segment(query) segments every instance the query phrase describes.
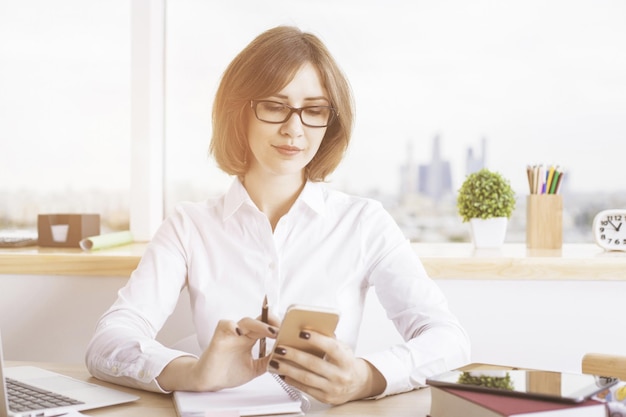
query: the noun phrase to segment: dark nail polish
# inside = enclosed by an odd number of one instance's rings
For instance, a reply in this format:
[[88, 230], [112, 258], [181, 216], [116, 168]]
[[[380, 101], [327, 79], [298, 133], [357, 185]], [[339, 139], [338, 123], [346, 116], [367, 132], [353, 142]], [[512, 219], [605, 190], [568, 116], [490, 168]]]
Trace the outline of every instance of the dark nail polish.
[[277, 361], [273, 360], [272, 359], [269, 363], [269, 364], [272, 368], [277, 369], [279, 368], [279, 363]]
[[275, 334], [276, 334], [276, 330], [273, 327], [269, 326], [268, 325], [268, 329], [270, 333]]
[[310, 333], [305, 331], [301, 331], [299, 335], [300, 338], [305, 339], [310, 339]]
[[287, 349], [280, 347], [278, 347], [273, 351], [277, 354], [281, 355], [285, 355], [287, 351], [285, 350]]
[[241, 336], [242, 335], [241, 331], [238, 327], [235, 329], [238, 336]]

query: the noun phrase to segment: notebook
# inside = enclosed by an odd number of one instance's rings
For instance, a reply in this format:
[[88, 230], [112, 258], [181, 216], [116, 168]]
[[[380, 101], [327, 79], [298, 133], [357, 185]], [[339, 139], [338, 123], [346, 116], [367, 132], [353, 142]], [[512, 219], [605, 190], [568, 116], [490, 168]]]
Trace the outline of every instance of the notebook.
[[[32, 366], [25, 366], [5, 367], [3, 359], [1, 334], [0, 337], [0, 402], [0, 417], [43, 416], [52, 416], [74, 411], [93, 409], [138, 400], [138, 396], [133, 395], [75, 379], [55, 372]], [[26, 398], [30, 399], [32, 395], [46, 395], [45, 402], [31, 406], [25, 403]]]
[[265, 373], [241, 386], [213, 392], [197, 392], [175, 391], [173, 395], [176, 411], [180, 417], [203, 417], [209, 415], [259, 416], [264, 415], [279, 415], [302, 416], [309, 406], [309, 401], [296, 389], [288, 385], [275, 374]]

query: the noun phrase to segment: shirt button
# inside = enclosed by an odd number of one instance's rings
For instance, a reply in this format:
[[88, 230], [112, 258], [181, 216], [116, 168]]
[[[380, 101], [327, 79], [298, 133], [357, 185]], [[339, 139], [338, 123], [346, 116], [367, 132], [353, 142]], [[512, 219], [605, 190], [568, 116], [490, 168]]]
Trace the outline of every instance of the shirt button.
[[274, 270], [275, 268], [275, 264], [274, 262], [270, 262], [268, 265], [269, 270]]
[[145, 373], [142, 369], [140, 372], [139, 370], [138, 377], [139, 379], [143, 379], [145, 377]]
[[119, 370], [117, 366], [113, 366], [112, 368], [111, 366], [111, 372], [115, 374], [117, 374]]

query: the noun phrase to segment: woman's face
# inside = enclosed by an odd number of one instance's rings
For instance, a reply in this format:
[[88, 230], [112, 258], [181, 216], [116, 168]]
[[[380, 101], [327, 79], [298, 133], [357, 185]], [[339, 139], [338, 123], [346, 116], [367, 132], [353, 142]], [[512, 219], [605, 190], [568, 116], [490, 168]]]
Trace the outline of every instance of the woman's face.
[[[253, 157], [247, 175], [276, 176], [291, 176], [296, 175], [302, 178], [303, 169], [312, 159], [318, 150], [326, 131], [327, 127], [313, 127], [305, 126], [297, 113], [292, 113], [288, 120], [282, 123], [274, 124], [260, 121], [251, 110], [248, 131], [248, 141]], [[331, 106], [326, 92], [322, 85], [316, 68], [310, 64], [305, 64], [296, 74], [292, 81], [280, 91], [273, 95], [259, 99], [272, 101], [288, 105], [295, 108], [314, 106]]]

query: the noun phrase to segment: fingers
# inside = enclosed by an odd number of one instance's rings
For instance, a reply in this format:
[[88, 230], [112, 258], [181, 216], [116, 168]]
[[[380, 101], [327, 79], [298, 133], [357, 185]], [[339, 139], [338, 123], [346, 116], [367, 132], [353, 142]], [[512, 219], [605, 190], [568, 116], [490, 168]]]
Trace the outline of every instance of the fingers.
[[[331, 404], [338, 404], [346, 401], [351, 398], [355, 383], [354, 372], [354, 367], [357, 360], [349, 346], [335, 339], [313, 331], [305, 330], [298, 334], [302, 342], [298, 348], [281, 345], [275, 346], [269, 366], [269, 370], [282, 376], [286, 382], [323, 402]], [[314, 351], [321, 351], [326, 354], [321, 358], [305, 350], [310, 347]]]
[[[332, 373], [337, 364], [346, 362], [354, 358], [349, 347], [332, 338], [313, 331], [305, 330], [299, 334], [302, 344], [299, 349], [293, 347], [280, 345], [275, 347], [274, 351], [273, 360], [269, 365], [282, 375], [283, 368], [279, 366], [284, 362], [289, 363], [290, 368], [299, 369], [303, 368], [310, 372], [316, 373], [320, 375], [328, 375]], [[322, 359], [312, 352], [324, 352]], [[301, 373], [295, 371], [294, 376]]]
[[218, 321], [215, 332], [216, 335], [231, 336], [235, 335], [240, 336], [240, 331], [236, 323], [230, 320], [223, 320]]
[[[300, 337], [304, 341], [298, 349], [287, 346], [276, 346], [269, 365], [271, 371], [282, 376], [287, 383], [305, 392], [320, 401], [330, 404], [340, 404], [358, 398], [363, 398], [369, 395], [369, 391], [364, 390], [368, 385], [367, 365], [364, 360], [356, 358], [349, 346], [331, 337], [307, 330], [300, 333]], [[309, 347], [325, 352], [325, 356], [321, 358], [304, 350]], [[376, 393], [383, 392], [377, 386]]]
[[266, 371], [268, 359], [255, 360], [252, 354], [252, 348], [257, 344], [256, 333], [250, 329], [251, 323], [247, 320], [241, 320], [237, 322], [230, 320], [219, 320], [215, 332], [208, 346], [202, 353], [194, 368], [193, 379], [202, 390], [216, 390], [240, 385], [261, 374]]
[[[317, 386], [333, 372], [333, 365], [318, 356], [294, 348], [278, 346], [274, 349], [269, 365], [272, 372], [281, 375], [286, 375], [301, 382], [302, 384], [310, 386]], [[320, 378], [314, 378], [315, 375]]]
[[[277, 329], [280, 327], [281, 321], [279, 317], [270, 313], [268, 315], [268, 324], [269, 324]], [[255, 318], [260, 321], [262, 320], [260, 315]]]
[[292, 348], [277, 347], [269, 364], [271, 372], [279, 374], [286, 383], [324, 403], [333, 404], [339, 404], [345, 401], [341, 395], [345, 388], [340, 368], [314, 355]]
[[277, 327], [271, 324], [264, 323], [259, 320], [247, 317], [238, 321], [236, 325], [237, 329], [237, 334], [256, 340], [265, 337], [276, 338], [277, 331]]

